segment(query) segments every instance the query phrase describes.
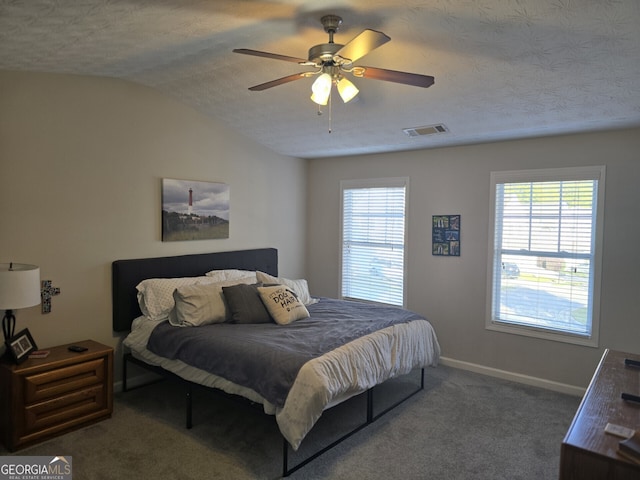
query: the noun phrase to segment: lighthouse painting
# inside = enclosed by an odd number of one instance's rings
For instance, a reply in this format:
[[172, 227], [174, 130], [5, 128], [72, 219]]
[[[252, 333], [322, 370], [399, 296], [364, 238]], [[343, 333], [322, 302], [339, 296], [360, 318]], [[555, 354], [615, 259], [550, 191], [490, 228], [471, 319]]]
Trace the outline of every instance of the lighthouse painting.
[[175, 241], [220, 239], [229, 238], [229, 185], [222, 183], [169, 179], [162, 179], [162, 241]]

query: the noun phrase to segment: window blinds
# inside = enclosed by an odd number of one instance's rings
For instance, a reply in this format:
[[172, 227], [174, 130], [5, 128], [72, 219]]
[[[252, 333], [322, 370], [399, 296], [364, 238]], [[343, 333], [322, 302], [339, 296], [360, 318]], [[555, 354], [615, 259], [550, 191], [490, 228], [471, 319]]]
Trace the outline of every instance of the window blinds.
[[385, 186], [343, 186], [342, 209], [343, 216], [342, 231], [342, 273], [341, 292], [343, 298], [358, 299], [391, 304], [400, 306], [404, 305], [405, 196], [406, 192], [406, 181], [399, 185]]
[[594, 280], [596, 252], [596, 236], [598, 193], [598, 178], [550, 180], [544, 177], [541, 181], [519, 181], [516, 176], [503, 181], [499, 178], [495, 181], [495, 204], [492, 321], [543, 329], [575, 335], [591, 337], [593, 328]]

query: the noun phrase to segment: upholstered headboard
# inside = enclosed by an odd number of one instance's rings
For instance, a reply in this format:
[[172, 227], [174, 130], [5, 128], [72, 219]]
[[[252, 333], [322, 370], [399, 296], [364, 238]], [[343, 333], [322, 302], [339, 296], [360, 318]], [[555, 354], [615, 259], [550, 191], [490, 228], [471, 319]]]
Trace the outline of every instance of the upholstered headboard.
[[113, 331], [126, 331], [130, 329], [132, 321], [141, 314], [138, 304], [136, 286], [143, 280], [149, 278], [169, 278], [198, 276], [212, 270], [225, 269], [259, 270], [274, 276], [278, 276], [278, 254], [276, 249], [272, 248], [260, 249], [163, 257], [122, 260], [112, 262], [112, 285]]

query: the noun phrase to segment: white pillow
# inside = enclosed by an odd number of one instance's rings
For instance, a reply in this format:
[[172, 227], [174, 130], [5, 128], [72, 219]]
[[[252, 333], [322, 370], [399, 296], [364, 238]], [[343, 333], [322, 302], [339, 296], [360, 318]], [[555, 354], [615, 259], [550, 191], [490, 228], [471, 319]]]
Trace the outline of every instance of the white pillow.
[[195, 277], [165, 278], [145, 279], [136, 286], [138, 301], [142, 314], [154, 321], [161, 321], [167, 319], [170, 311], [174, 308], [175, 304], [172, 291], [181, 286], [202, 283], [213, 283], [216, 281], [206, 276], [199, 276]]
[[265, 284], [281, 284], [288, 287], [297, 295], [299, 300], [305, 305], [308, 305], [319, 302], [311, 297], [309, 292], [307, 280], [305, 279], [301, 279], [293, 280], [281, 277], [275, 277], [261, 271], [257, 271], [256, 274], [258, 282]]
[[300, 301], [295, 293], [288, 287], [284, 285], [274, 285], [276, 286], [258, 287], [258, 292], [269, 313], [278, 325], [286, 325], [300, 319], [309, 317], [310, 315], [304, 304]]
[[231, 314], [223, 294], [223, 287], [242, 283], [249, 284], [253, 283], [255, 279], [251, 277], [206, 284], [196, 284], [180, 286], [174, 290], [173, 295], [175, 302], [175, 306], [169, 314], [169, 322], [175, 326], [197, 326], [224, 322], [231, 319]]
[[248, 277], [253, 277], [253, 283], [257, 283], [256, 275], [255, 271], [242, 270], [236, 269], [223, 269], [221, 270], [214, 270], [210, 271], [205, 274], [208, 277], [215, 279], [216, 282], [223, 281], [233, 280], [238, 279], [244, 279]]

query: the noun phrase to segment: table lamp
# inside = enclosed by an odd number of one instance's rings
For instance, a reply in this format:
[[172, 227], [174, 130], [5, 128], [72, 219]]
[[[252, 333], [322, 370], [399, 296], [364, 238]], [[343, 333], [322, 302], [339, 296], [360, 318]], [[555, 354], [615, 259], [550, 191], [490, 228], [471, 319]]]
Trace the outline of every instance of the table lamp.
[[2, 321], [2, 327], [5, 341], [13, 337], [15, 333], [15, 317], [13, 310], [30, 307], [40, 304], [41, 300], [40, 279], [40, 268], [34, 265], [13, 263], [0, 263], [0, 310], [5, 310], [5, 314]]

